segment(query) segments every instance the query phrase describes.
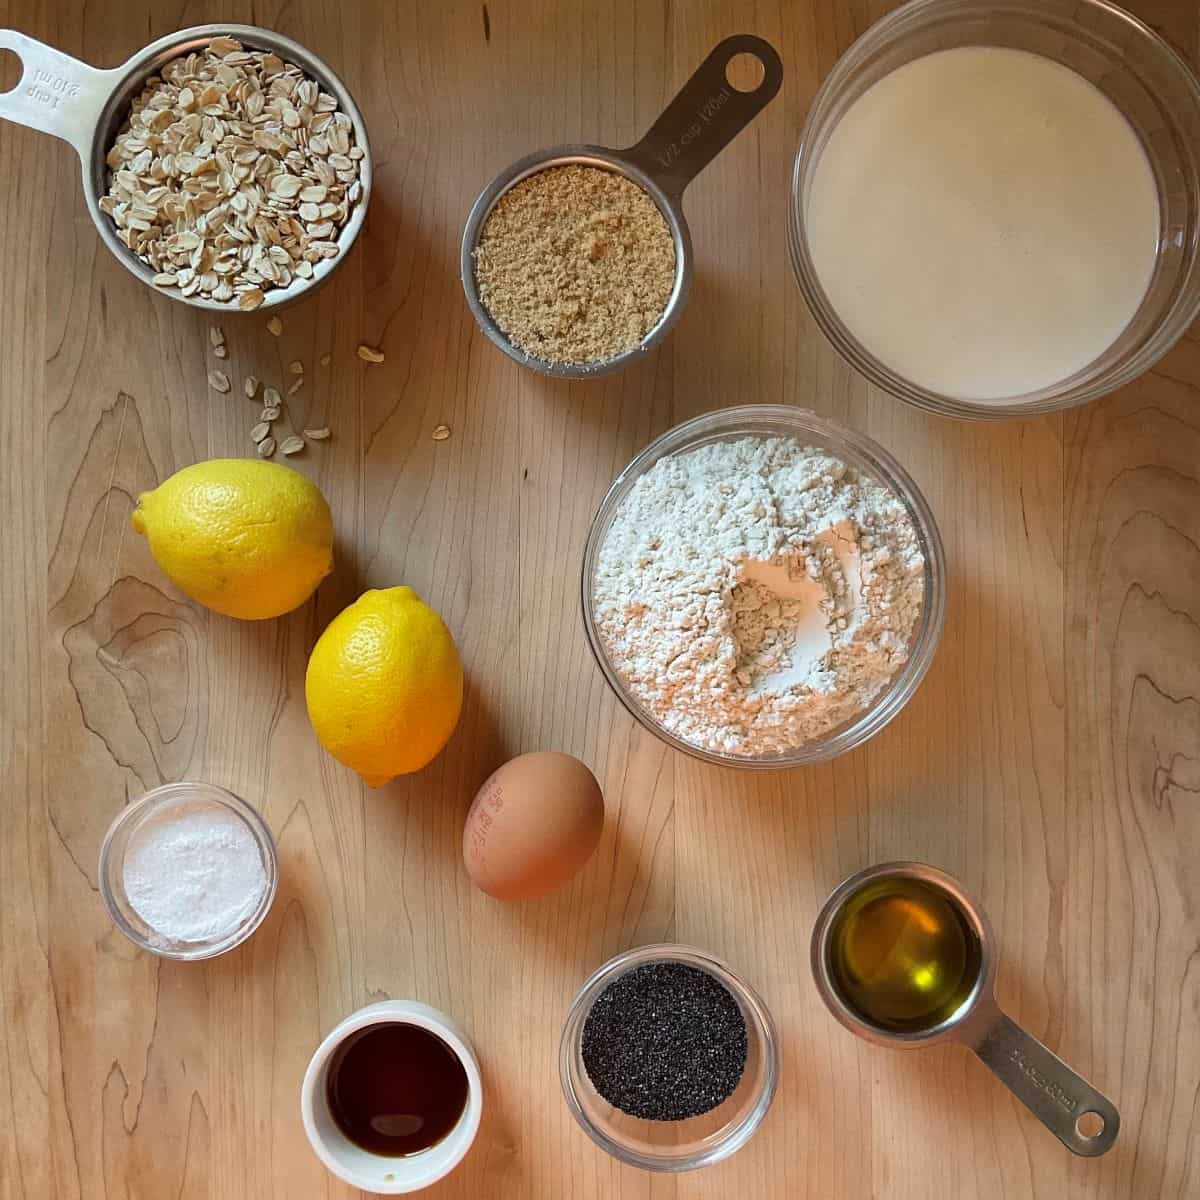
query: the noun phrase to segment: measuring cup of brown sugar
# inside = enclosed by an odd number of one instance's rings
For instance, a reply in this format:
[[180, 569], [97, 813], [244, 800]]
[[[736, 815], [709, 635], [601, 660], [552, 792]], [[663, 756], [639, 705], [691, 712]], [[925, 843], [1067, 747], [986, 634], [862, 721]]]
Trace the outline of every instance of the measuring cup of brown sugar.
[[954, 1041], [967, 1046], [1073, 1154], [1098, 1157], [1112, 1147], [1121, 1122], [1115, 1105], [998, 1008], [993, 992], [997, 963], [994, 934], [983, 910], [950, 875], [918, 862], [895, 862], [872, 867], [849, 877], [833, 892], [818, 916], [811, 943], [812, 970], [821, 997], [839, 1022], [865, 1040], [886, 1047], [925, 1046]]
[[[478, 197], [468, 217], [461, 246], [461, 278], [470, 309], [487, 337], [515, 361], [549, 376], [576, 379], [607, 374], [637, 362], [662, 341], [680, 316], [692, 283], [692, 243], [681, 200], [688, 185], [773, 99], [782, 82], [782, 64], [776, 51], [760, 37], [744, 34], [720, 42], [640, 141], [624, 150], [580, 143], [540, 150], [517, 161], [494, 178]], [[755, 61], [762, 78], [747, 91], [730, 81], [744, 55]]]

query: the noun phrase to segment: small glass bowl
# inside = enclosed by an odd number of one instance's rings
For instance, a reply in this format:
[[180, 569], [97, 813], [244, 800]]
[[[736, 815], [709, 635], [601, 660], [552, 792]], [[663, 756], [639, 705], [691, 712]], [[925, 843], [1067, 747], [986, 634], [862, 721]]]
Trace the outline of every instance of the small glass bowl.
[[[753, 769], [783, 769], [825, 761], [860, 745], [884, 727], [905, 705], [929, 669], [941, 634], [945, 615], [946, 574], [944, 550], [933, 514], [915, 482], [891, 455], [871, 439], [814, 412], [786, 405], [748, 405], [709, 412], [672, 428], [640, 452], [616, 478], [601, 503], [591, 527], [585, 548], [581, 581], [583, 616], [589, 643], [602, 673], [622, 704], [645, 728], [678, 750], [711, 763]], [[634, 696], [611, 661], [597, 625], [593, 582], [603, 541], [626, 495], [659, 459], [720, 441], [751, 437], [793, 437], [803, 444], [826, 449], [847, 465], [878, 482], [905, 505], [913, 524], [925, 563], [922, 611], [912, 634], [907, 661], [900, 670], [856, 718], [828, 734], [783, 753], [760, 756], [738, 755], [697, 746], [674, 735]]]
[[[819, 326], [843, 357], [874, 385], [915, 406], [947, 416], [972, 419], [1027, 417], [1084, 404], [1131, 382], [1168, 352], [1200, 313], [1200, 80], [1180, 55], [1142, 21], [1105, 0], [911, 0], [876, 22], [843, 54], [813, 99], [794, 162], [789, 211], [789, 248], [798, 283]], [[1037, 391], [992, 402], [972, 401], [934, 392], [902, 377], [868, 351], [840, 318], [820, 283], [808, 241], [807, 206], [815, 171], [832, 131], [851, 105], [874, 83], [906, 63], [930, 53], [964, 45], [995, 45], [1034, 52], [1068, 67], [1096, 86], [1127, 117], [1149, 158], [1158, 190], [1160, 227], [1156, 261], [1147, 292], [1128, 326], [1098, 358], [1071, 376]]]
[[[123, 809], [112, 822], [100, 849], [98, 878], [101, 895], [113, 921], [125, 936], [139, 948], [165, 958], [180, 960], [202, 960], [225, 953], [245, 941], [260, 925], [272, 905], [278, 885], [278, 857], [273, 835], [259, 814], [244, 801], [225, 789], [202, 782], [176, 782], [154, 788]], [[218, 939], [203, 941], [175, 941], [164, 937], [146, 923], [130, 904], [124, 888], [124, 856], [131, 839], [144, 820], [180, 805], [192, 805], [202, 802], [231, 811], [246, 824], [257, 843], [266, 877], [266, 886], [259, 904], [240, 926]]]
[[[774, 1100], [779, 1078], [779, 1038], [771, 1015], [758, 995], [724, 963], [693, 947], [671, 944], [655, 944], [631, 950], [612, 958], [587, 980], [568, 1011], [560, 1045], [559, 1068], [564, 1097], [575, 1119], [594, 1142], [618, 1160], [645, 1169], [664, 1172], [683, 1172], [718, 1162], [742, 1147], [756, 1131]], [[725, 1102], [706, 1114], [683, 1121], [652, 1121], [627, 1115], [604, 1100], [591, 1083], [582, 1059], [583, 1029], [594, 1002], [612, 982], [629, 971], [649, 963], [679, 963], [702, 970], [717, 979], [736, 1000], [745, 1020], [748, 1044], [745, 1069], [736, 1090]]]

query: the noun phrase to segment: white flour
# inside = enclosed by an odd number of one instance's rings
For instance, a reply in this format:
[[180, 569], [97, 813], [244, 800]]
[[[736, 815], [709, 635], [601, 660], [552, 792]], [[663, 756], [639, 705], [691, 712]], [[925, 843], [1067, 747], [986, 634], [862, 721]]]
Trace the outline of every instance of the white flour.
[[923, 558], [908, 510], [890, 492], [825, 452], [790, 438], [748, 438], [712, 444], [659, 460], [623, 500], [598, 555], [594, 600], [599, 630], [614, 667], [640, 702], [677, 738], [707, 749], [751, 757], [788, 751], [836, 730], [864, 710], [905, 661], [923, 600]]
[[198, 942], [218, 939], [234, 931], [255, 911], [268, 885], [258, 846], [247, 824], [225, 807], [203, 800], [187, 800], [170, 805], [143, 820], [133, 833], [124, 855], [123, 882], [130, 905], [152, 929], [169, 942]]

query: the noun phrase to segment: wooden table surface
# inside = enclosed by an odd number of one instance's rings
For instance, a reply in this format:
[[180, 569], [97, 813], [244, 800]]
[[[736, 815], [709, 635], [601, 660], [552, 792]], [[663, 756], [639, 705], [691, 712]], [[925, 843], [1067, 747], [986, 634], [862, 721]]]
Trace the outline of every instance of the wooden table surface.
[[[0, 123], [0, 805], [0, 1199], [231, 1200], [352, 1195], [322, 1170], [302, 1134], [297, 1089], [321, 1034], [352, 1009], [381, 997], [418, 997], [456, 1014], [475, 1041], [486, 1072], [487, 1110], [475, 1150], [435, 1197], [570, 1198], [1179, 1198], [1200, 1196], [1200, 341], [1193, 333], [1136, 385], [1080, 411], [1025, 423], [970, 425], [923, 415], [869, 388], [840, 361], [807, 314], [784, 249], [789, 166], [812, 93], [850, 42], [890, 5], [859, 0], [640, 0], [616, 5], [545, 0], [50, 3], [0, 0], [0, 21], [106, 67], [174, 28], [220, 18], [268, 24], [312, 47], [342, 74], [365, 112], [376, 158], [376, 188], [364, 237], [326, 291], [286, 313], [278, 341], [260, 317], [226, 320], [235, 395], [206, 388], [207, 319], [144, 290], [102, 247], [83, 207], [76, 156], [65, 144]], [[651, 437], [697, 412], [751, 400], [806, 404], [879, 438], [914, 474], [934, 508], [949, 552], [949, 617], [933, 670], [903, 714], [870, 744], [823, 767], [760, 776], [706, 767], [669, 750], [634, 724], [605, 686], [586, 646], [577, 599], [580, 554], [593, 509], [613, 476]], [[457, 281], [459, 233], [473, 197], [494, 171], [531, 149], [561, 141], [632, 142], [719, 37], [749, 29], [770, 39], [786, 62], [781, 96], [688, 192], [698, 276], [688, 311], [664, 347], [637, 368], [597, 383], [546, 382], [504, 359], [475, 328]], [[783, 1083], [757, 1138], [726, 1164], [682, 1178], [648, 1176], [610, 1161], [576, 1127], [560, 1097], [556, 1053], [563, 1014], [583, 977], [614, 952], [650, 940], [684, 940], [724, 956], [763, 992], [783, 1031]], [[1114, 1152], [1089, 1162], [1068, 1155], [964, 1049], [887, 1053], [854, 1040], [823, 1010], [808, 973], [807, 942], [818, 905], [843, 875], [873, 862], [912, 856], [958, 874], [988, 908], [1003, 947], [998, 996], [1011, 1013], [1117, 1101], [1124, 1123]], [[313, 603], [277, 622], [240, 623], [207, 613], [169, 586], [128, 524], [135, 496], [187, 463], [250, 450], [243, 375], [279, 382], [294, 357], [310, 368], [293, 410], [304, 425], [330, 424], [334, 438], [295, 463], [322, 486], [336, 515], [338, 568]], [[205, 965], [177, 965], [135, 952], [109, 922], [96, 888], [98, 843], [119, 807], [155, 784], [190, 777], [226, 785], [261, 809], [279, 839], [283, 877], [272, 914], [248, 945]], [[302, 682], [307, 653], [325, 623], [365, 587], [410, 583], [446, 616], [470, 674], [464, 717], [448, 751], [425, 772], [372, 792], [319, 749], [306, 722]], [[569, 751], [590, 763], [607, 793], [607, 831], [593, 863], [565, 893], [542, 903], [506, 907], [472, 890], [460, 861], [461, 822], [475, 787], [504, 758], [535, 747]], [[1197, 52], [1200, 18], [1193, 0], [1136, 0], [1135, 9], [1188, 55]], [[354, 356], [360, 340], [384, 347], [387, 363], [368, 368]]]

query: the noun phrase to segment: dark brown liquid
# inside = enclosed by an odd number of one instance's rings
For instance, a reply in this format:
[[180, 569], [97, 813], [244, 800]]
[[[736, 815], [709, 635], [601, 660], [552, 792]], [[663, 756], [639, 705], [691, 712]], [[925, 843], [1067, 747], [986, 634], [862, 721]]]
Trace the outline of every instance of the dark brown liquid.
[[353, 1034], [338, 1048], [329, 1066], [327, 1090], [329, 1108], [337, 1126], [352, 1143], [373, 1154], [396, 1157], [414, 1154], [432, 1147], [452, 1131], [465, 1109], [468, 1095], [468, 1079], [463, 1065], [451, 1049], [436, 1035], [411, 1024], [391, 1023], [373, 1026]]

